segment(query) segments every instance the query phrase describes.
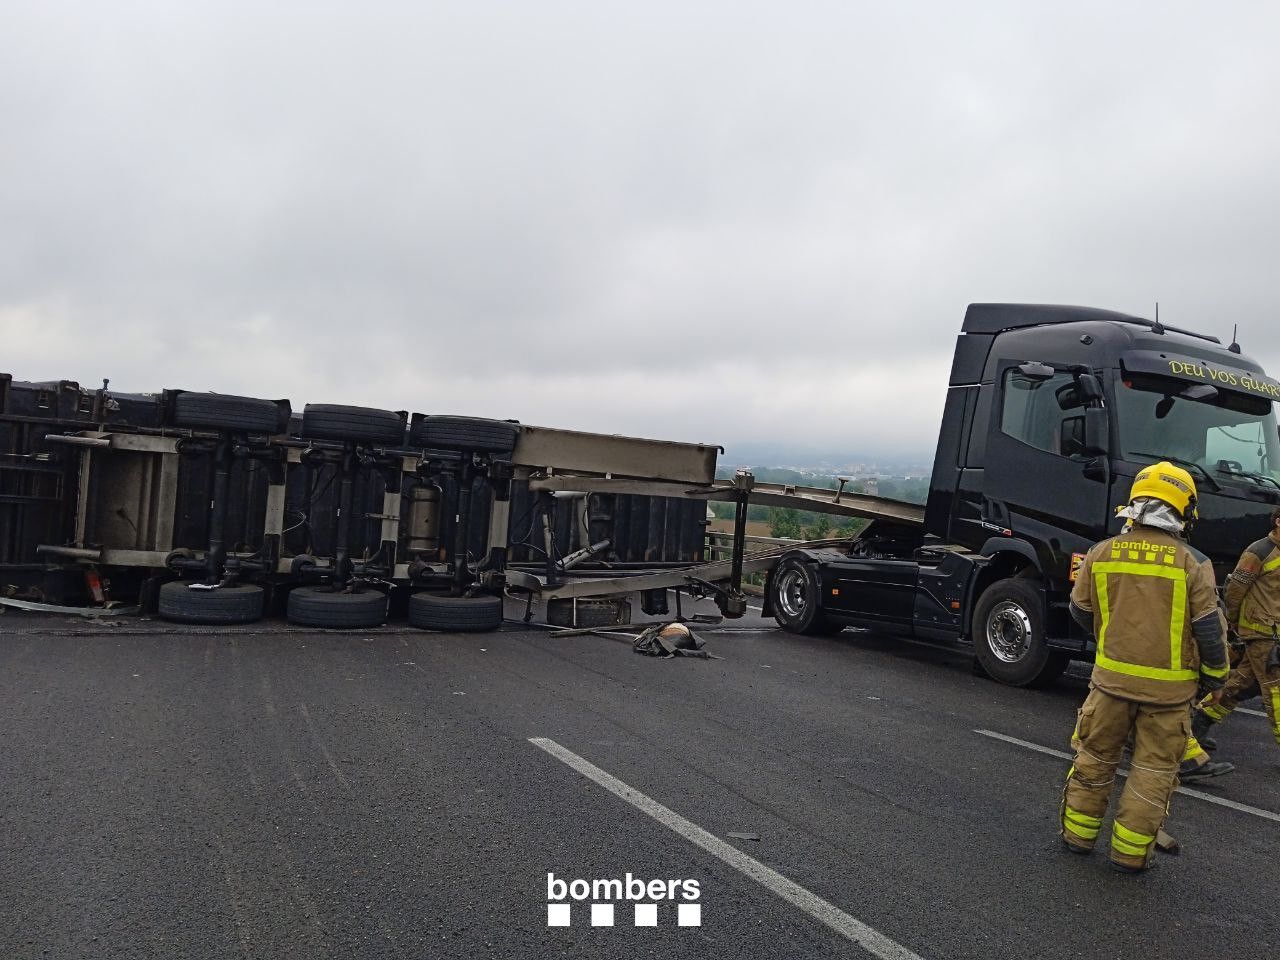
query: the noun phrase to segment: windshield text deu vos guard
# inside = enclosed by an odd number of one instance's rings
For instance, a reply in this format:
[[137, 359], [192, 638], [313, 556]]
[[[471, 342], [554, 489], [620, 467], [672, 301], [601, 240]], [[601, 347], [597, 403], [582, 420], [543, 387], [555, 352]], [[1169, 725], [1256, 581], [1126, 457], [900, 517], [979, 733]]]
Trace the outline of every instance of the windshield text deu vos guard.
[[1188, 361], [1168, 360], [1170, 373], [1242, 388], [1275, 399], [1280, 399], [1280, 384], [1264, 379], [1256, 379], [1247, 373], [1241, 376], [1232, 371], [1216, 369]]

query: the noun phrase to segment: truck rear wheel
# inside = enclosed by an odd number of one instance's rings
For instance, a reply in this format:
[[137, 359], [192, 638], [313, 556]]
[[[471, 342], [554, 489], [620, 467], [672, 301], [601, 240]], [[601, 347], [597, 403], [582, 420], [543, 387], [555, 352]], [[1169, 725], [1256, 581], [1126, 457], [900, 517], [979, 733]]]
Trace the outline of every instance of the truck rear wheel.
[[405, 422], [396, 412], [381, 409], [331, 404], [307, 404], [304, 408], [302, 422], [302, 435], [307, 438], [344, 442], [349, 441], [366, 444], [399, 446], [403, 444], [405, 435]]
[[192, 589], [190, 582], [178, 580], [162, 584], [158, 597], [158, 614], [162, 619], [182, 623], [218, 625], [243, 624], [260, 620], [264, 611], [264, 591], [261, 586], [250, 584], [239, 584], [209, 589]]
[[369, 628], [383, 624], [387, 620], [388, 596], [376, 589], [349, 593], [325, 587], [300, 587], [290, 591], [287, 602], [287, 620], [297, 625], [329, 629]]
[[488, 632], [498, 630], [503, 623], [504, 605], [500, 596], [482, 595], [467, 597], [455, 597], [422, 591], [411, 595], [408, 610], [408, 620], [411, 625], [418, 628], [450, 632]]
[[459, 450], [497, 455], [511, 453], [521, 429], [520, 425], [512, 422], [478, 418], [438, 415], [428, 415], [422, 417], [410, 426], [409, 445], [428, 449]]
[[996, 681], [1015, 686], [1025, 686], [1049, 681], [1060, 675], [1068, 662], [1065, 656], [1049, 649], [1045, 631], [1046, 618], [1042, 593], [1035, 581], [1019, 578], [1010, 578], [995, 582], [984, 591], [976, 605], [973, 622], [973, 639], [976, 657], [983, 670]]
[[821, 590], [819, 577], [813, 565], [795, 557], [782, 560], [774, 571], [769, 581], [771, 608], [778, 624], [787, 631], [806, 635], [837, 634], [843, 628], [830, 622], [823, 613], [820, 603]]
[[273, 434], [284, 429], [281, 407], [275, 402], [263, 399], [203, 392], [181, 391], [173, 399], [173, 422], [175, 426], [204, 429]]

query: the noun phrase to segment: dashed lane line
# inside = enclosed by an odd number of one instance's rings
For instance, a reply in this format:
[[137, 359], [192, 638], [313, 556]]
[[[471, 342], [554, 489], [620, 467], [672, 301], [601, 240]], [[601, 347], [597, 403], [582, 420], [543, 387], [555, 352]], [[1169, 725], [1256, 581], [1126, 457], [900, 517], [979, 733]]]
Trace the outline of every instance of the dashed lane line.
[[922, 960], [918, 955], [705, 830], [552, 740], [536, 736], [528, 741], [723, 862], [764, 886], [779, 897], [858, 945], [880, 960]]
[[[1280, 814], [1254, 807], [1211, 794], [1185, 787], [1179, 786], [1176, 792], [1238, 811], [1280, 823]], [[983, 729], [975, 729], [975, 733], [1009, 743], [1038, 752], [1070, 761], [1074, 758], [1072, 754], [1047, 747], [997, 732]], [[1128, 777], [1129, 770], [1117, 770], [1118, 776]]]

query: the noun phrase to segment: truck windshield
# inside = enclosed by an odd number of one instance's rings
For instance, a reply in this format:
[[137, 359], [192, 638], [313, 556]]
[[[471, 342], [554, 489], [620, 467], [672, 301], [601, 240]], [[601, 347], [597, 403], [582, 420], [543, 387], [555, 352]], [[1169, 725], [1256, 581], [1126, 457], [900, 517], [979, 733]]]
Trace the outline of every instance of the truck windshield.
[[1223, 389], [1213, 398], [1193, 399], [1178, 395], [1190, 385], [1184, 381], [1164, 377], [1127, 375], [1116, 384], [1116, 403], [1121, 453], [1129, 461], [1144, 463], [1153, 459], [1168, 458], [1196, 464], [1215, 477], [1238, 477], [1245, 482], [1280, 486], [1280, 443], [1272, 402]]

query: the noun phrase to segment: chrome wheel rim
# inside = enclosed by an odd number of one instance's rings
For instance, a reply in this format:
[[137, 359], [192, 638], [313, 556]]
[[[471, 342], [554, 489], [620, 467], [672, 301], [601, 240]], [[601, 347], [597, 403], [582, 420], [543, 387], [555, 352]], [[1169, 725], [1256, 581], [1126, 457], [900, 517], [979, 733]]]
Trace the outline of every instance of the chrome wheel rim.
[[777, 591], [778, 605], [786, 617], [793, 619], [801, 616], [809, 605], [809, 585], [803, 571], [792, 568], [785, 571], [779, 576]]
[[1013, 601], [1002, 601], [993, 608], [987, 619], [987, 636], [988, 646], [994, 656], [1002, 662], [1009, 664], [1017, 663], [1026, 656], [1030, 648], [1033, 630], [1030, 617], [1021, 605]]

